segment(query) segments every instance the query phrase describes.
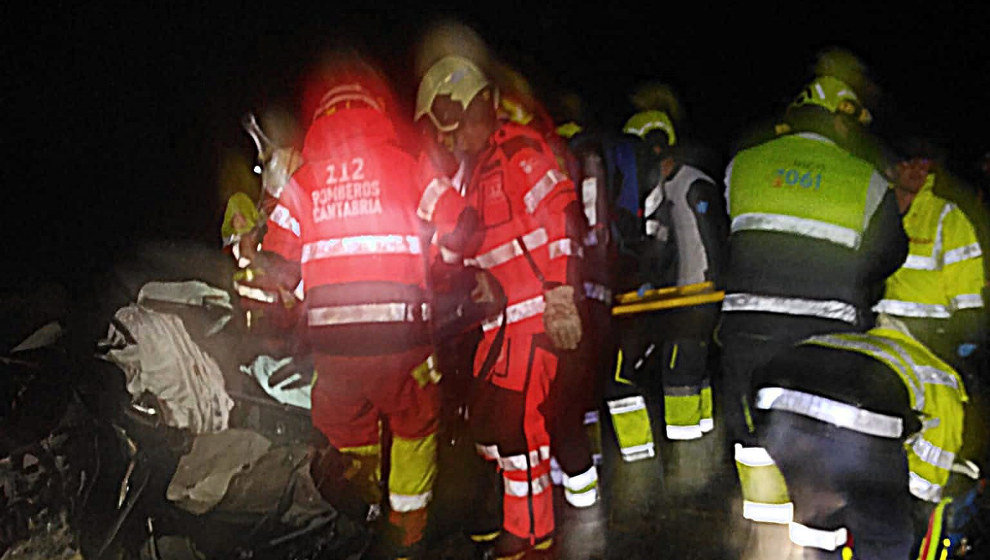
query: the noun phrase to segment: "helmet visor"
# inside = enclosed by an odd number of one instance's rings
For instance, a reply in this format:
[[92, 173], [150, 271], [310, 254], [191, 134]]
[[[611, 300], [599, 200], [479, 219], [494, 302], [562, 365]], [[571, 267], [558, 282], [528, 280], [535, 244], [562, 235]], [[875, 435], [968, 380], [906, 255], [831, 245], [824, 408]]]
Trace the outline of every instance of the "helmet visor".
[[465, 107], [459, 102], [455, 101], [448, 95], [438, 95], [434, 99], [426, 113], [436, 128], [441, 132], [452, 132], [458, 128], [465, 115]]

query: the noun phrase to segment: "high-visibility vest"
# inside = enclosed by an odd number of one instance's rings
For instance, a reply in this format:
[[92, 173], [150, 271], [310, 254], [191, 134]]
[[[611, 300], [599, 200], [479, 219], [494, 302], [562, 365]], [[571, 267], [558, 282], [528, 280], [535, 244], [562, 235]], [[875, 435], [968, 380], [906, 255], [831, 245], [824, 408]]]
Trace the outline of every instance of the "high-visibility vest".
[[[805, 340], [801, 344], [810, 344], [862, 353], [882, 362], [896, 373], [907, 389], [912, 410], [919, 414], [922, 422], [921, 431], [908, 437], [905, 442], [909, 466], [909, 489], [914, 496], [927, 501], [938, 502], [955, 460], [955, 455], [962, 446], [964, 413], [963, 406], [969, 400], [962, 382], [957, 372], [915, 339], [897, 330], [886, 328], [875, 328], [866, 333], [850, 333], [815, 336]], [[851, 429], [863, 431], [884, 437], [901, 437], [901, 425], [893, 426], [883, 421], [880, 414], [870, 413], [857, 416], [856, 421], [872, 422], [871, 426], [847, 426]]]
[[[825, 137], [810, 132], [781, 137], [738, 153], [727, 170], [727, 200], [733, 240], [728, 294], [723, 305], [723, 312], [751, 311], [822, 317], [856, 324], [858, 307], [864, 299], [852, 253], [846, 266], [839, 266], [831, 256], [819, 267], [801, 263], [783, 263], [770, 273], [747, 271], [753, 252], [774, 251], [770, 246], [739, 243], [747, 232], [774, 232], [809, 241], [809, 252], [816, 246], [835, 246], [838, 251], [858, 251], [865, 231], [888, 189], [888, 182], [866, 161], [856, 158]], [[823, 297], [821, 274], [831, 276], [825, 285], [832, 287]], [[787, 293], [767, 293], [766, 285], [774, 285]], [[776, 277], [767, 284], [767, 274]], [[747, 273], [755, 277], [746, 281]]]
[[875, 306], [874, 310], [895, 316], [934, 319], [949, 319], [956, 310], [984, 307], [981, 292], [984, 282], [982, 251], [972, 224], [956, 205], [936, 195], [933, 190], [936, 175], [930, 174], [903, 219], [904, 228], [909, 238], [909, 255], [900, 269], [887, 279], [884, 299]]

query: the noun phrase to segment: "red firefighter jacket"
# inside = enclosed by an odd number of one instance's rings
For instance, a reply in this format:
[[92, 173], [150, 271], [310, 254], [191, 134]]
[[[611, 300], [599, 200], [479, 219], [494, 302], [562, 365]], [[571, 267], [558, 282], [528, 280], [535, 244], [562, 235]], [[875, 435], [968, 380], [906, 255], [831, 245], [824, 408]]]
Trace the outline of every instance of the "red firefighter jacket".
[[[580, 241], [580, 211], [572, 181], [561, 171], [551, 150], [536, 131], [521, 125], [506, 122], [494, 133], [475, 167], [465, 196], [467, 203], [477, 211], [482, 229], [465, 254], [467, 262], [488, 270], [501, 282], [508, 298], [506, 317], [507, 333], [512, 336], [542, 332], [543, 293], [547, 285], [570, 283], [579, 286], [579, 259], [582, 253]], [[498, 321], [490, 321], [483, 326], [489, 338], [498, 327]], [[542, 279], [527, 259], [523, 247], [529, 253]]]
[[299, 264], [305, 289], [306, 317], [314, 350], [333, 354], [366, 355], [397, 351], [429, 342], [427, 323], [429, 317], [424, 250], [422, 207], [427, 206], [431, 215], [445, 191], [442, 177], [429, 177], [428, 170], [396, 145], [395, 131], [386, 116], [372, 109], [356, 108], [337, 112], [317, 119], [305, 137], [303, 155], [305, 163], [291, 178], [270, 216], [263, 248]]

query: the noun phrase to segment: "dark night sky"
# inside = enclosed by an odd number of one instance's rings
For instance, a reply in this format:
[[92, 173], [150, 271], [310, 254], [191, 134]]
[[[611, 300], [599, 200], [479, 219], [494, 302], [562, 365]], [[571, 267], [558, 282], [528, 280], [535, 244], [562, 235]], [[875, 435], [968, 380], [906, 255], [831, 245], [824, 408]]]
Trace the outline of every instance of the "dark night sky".
[[[868, 61], [886, 96], [876, 122], [885, 133], [922, 132], [941, 139], [966, 165], [989, 148], [990, 29], [978, 2], [872, 7], [856, 3], [794, 2], [773, 6], [739, 2], [732, 6], [687, 2], [586, 9], [490, 4], [498, 10], [421, 7], [415, 10], [351, 11], [329, 1], [297, 6], [159, 3], [157, 7], [104, 8], [98, 3], [65, 3], [41, 8], [0, 8], [5, 74], [2, 91], [4, 174], [4, 245], [9, 260], [53, 275], [86, 276], [135, 238], [155, 236], [183, 237], [217, 244], [219, 235], [216, 171], [223, 147], [251, 153], [251, 143], [238, 126], [241, 114], [291, 97], [297, 74], [328, 37], [353, 37], [385, 64], [408, 100], [413, 96], [411, 47], [425, 23], [439, 16], [453, 16], [475, 27], [495, 52], [522, 70], [539, 86], [572, 89], [616, 117], [627, 116], [626, 94], [639, 80], [658, 79], [674, 84], [682, 95], [695, 136], [725, 158], [732, 140], [750, 123], [767, 117], [801, 88], [816, 50], [831, 43], [847, 46]], [[5, 267], [16, 276], [20, 267]]]

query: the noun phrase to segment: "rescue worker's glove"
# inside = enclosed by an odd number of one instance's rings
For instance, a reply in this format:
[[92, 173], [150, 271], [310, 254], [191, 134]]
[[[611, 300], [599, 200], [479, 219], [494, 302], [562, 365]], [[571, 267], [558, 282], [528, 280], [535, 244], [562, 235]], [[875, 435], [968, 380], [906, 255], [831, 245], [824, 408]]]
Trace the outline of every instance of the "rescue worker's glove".
[[562, 350], [575, 350], [582, 337], [581, 320], [574, 298], [574, 287], [569, 285], [560, 285], [548, 289], [544, 292], [545, 308], [543, 319], [544, 329], [556, 348]]

